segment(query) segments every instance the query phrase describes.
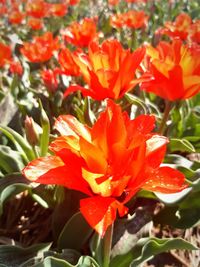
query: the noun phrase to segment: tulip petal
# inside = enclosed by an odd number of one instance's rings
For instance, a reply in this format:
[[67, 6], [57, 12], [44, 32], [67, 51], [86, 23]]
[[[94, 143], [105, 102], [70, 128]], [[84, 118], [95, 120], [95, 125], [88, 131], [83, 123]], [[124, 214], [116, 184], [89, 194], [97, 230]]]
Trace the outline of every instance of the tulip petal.
[[166, 150], [166, 144], [170, 142], [169, 141], [166, 137], [154, 134], [153, 136], [146, 141], [147, 146], [146, 149], [146, 159], [145, 161], [148, 166], [152, 168], [158, 168], [162, 162], [164, 158]]
[[72, 135], [78, 138], [81, 136], [85, 139], [89, 141], [91, 138], [90, 134], [90, 130], [88, 126], [84, 125], [77, 120], [74, 116], [70, 115], [62, 115], [58, 117], [55, 123], [55, 128], [61, 135], [68, 136]]
[[115, 221], [117, 209], [121, 217], [127, 214], [128, 210], [129, 209], [113, 198], [106, 198], [98, 196], [94, 196], [96, 197], [87, 198], [80, 201], [80, 210], [83, 215], [93, 229], [94, 229], [98, 232], [101, 237], [103, 237], [108, 227]]
[[75, 161], [71, 161], [71, 165], [64, 165], [63, 161], [59, 157], [53, 156], [49, 156], [47, 157], [39, 158], [31, 162], [24, 168], [22, 172], [25, 177], [31, 181], [43, 184], [50, 184], [61, 185], [71, 189], [77, 190], [87, 194], [91, 196], [91, 191], [89, 190], [88, 185], [82, 177], [81, 173], [81, 169]]
[[177, 170], [174, 169], [169, 167], [161, 167], [157, 169], [152, 171], [149, 175], [148, 179], [145, 184], [145, 185], [141, 186], [145, 189], [148, 190], [155, 192], [166, 193], [175, 193], [181, 191], [187, 187], [187, 184], [185, 184], [185, 178], [183, 174]]

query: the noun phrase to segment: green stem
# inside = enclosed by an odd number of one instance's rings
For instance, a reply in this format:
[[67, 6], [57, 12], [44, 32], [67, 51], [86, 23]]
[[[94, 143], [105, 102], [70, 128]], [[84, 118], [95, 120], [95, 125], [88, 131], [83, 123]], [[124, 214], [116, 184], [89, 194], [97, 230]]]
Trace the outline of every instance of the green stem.
[[109, 267], [110, 260], [111, 248], [112, 244], [113, 228], [113, 224], [110, 226], [109, 226], [105, 234], [105, 236], [103, 240], [103, 266], [101, 267]]
[[172, 108], [173, 104], [173, 102], [171, 102], [167, 100], [166, 99], [164, 114], [159, 128], [158, 133], [163, 134], [165, 130], [166, 125], [169, 115], [170, 112]]

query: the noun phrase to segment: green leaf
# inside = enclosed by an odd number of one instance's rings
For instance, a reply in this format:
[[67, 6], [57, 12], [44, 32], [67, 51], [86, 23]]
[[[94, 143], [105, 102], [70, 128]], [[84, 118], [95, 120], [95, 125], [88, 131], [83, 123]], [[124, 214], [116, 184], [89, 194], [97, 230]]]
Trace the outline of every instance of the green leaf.
[[27, 184], [28, 184], [28, 180], [24, 178], [25, 177], [20, 174], [22, 173], [12, 173], [14, 174], [10, 174], [5, 176], [0, 179], [0, 195], [1, 193], [7, 186], [18, 183]]
[[130, 218], [126, 219], [117, 220], [115, 224], [114, 230], [113, 241], [113, 245], [111, 253], [112, 258], [118, 255], [124, 254], [130, 251], [135, 245], [138, 240], [142, 237], [149, 235], [149, 232], [152, 226], [152, 221], [153, 211], [155, 207], [155, 203], [154, 206], [151, 202], [152, 205], [147, 206], [139, 207], [135, 212]]
[[27, 248], [23, 248], [18, 246], [12, 246], [4, 245], [0, 246], [0, 264], [4, 264], [7, 266], [18, 267], [23, 263], [29, 259], [33, 257], [41, 254], [42, 255], [44, 251], [48, 250], [50, 246], [50, 243], [46, 243], [44, 244], [38, 244]]
[[20, 152], [12, 150], [10, 147], [2, 145], [0, 145], [0, 169], [2, 169], [7, 173], [11, 173], [19, 171], [21, 171], [24, 166], [24, 165], [21, 154]]
[[26, 139], [22, 137], [22, 136], [12, 129], [6, 126], [0, 125], [0, 131], [2, 131], [7, 137], [8, 138], [12, 141], [18, 151], [21, 152], [24, 159], [26, 163], [27, 163], [35, 158], [35, 155], [32, 148], [26, 140]]
[[40, 139], [40, 155], [41, 157], [46, 155], [48, 151], [49, 140], [50, 134], [50, 123], [47, 115], [44, 109], [43, 108], [42, 103], [39, 99], [40, 110], [41, 114], [41, 119], [42, 133]]
[[0, 104], [0, 123], [3, 125], [8, 125], [16, 113], [17, 111], [17, 106], [14, 101], [12, 96], [9, 92], [3, 99]]
[[80, 258], [77, 265], [75, 266], [78, 267], [100, 267], [97, 263], [92, 257], [88, 256], [84, 256], [80, 257]]
[[171, 152], [177, 151], [184, 152], [195, 152], [195, 148], [194, 147], [189, 141], [185, 139], [181, 139], [171, 138], [170, 141], [169, 148]]
[[165, 225], [167, 224], [173, 227], [182, 229], [186, 229], [198, 225], [200, 221], [200, 204], [199, 200], [200, 196], [200, 192], [193, 192], [193, 191], [185, 197], [182, 201], [175, 206], [167, 206], [160, 211], [154, 218], [154, 223], [159, 224]]
[[[149, 238], [142, 240], [142, 246], [141, 255], [132, 261], [131, 265], [129, 266], [133, 267], [140, 266], [138, 265], [150, 259], [154, 256], [163, 252], [168, 251], [173, 249], [186, 250], [195, 250], [199, 249], [190, 243], [180, 238], [176, 238], [172, 239], [168, 238], [161, 239], [157, 238]], [[144, 247], [143, 245], [144, 243]]]
[[18, 194], [26, 190], [31, 190], [30, 186], [25, 184], [19, 183], [15, 183], [17, 184], [12, 184], [8, 186], [3, 190], [2, 191], [0, 195], [0, 215], [2, 214], [3, 210], [3, 206], [4, 202], [13, 196]]
[[150, 238], [143, 238], [138, 241], [135, 246], [133, 250], [123, 255], [118, 256], [114, 258], [111, 262], [110, 267], [129, 267], [127, 266], [133, 267], [137, 267], [141, 264], [152, 258], [154, 256], [163, 252], [165, 252], [174, 249], [180, 249], [195, 250], [199, 249], [190, 243], [180, 238], [173, 238], [175, 239], [167, 238], [161, 239], [152, 237]]
[[186, 189], [180, 192], [171, 194], [155, 193], [155, 194], [159, 200], [166, 204], [174, 204], [180, 201], [189, 194], [192, 190], [191, 186], [190, 188], [186, 188]]
[[68, 248], [79, 250], [81, 250], [82, 247], [85, 243], [91, 234], [93, 230], [88, 224], [80, 212], [74, 214], [64, 227], [59, 237], [58, 242], [58, 247], [59, 249]]
[[74, 265], [72, 265], [66, 261], [64, 260], [53, 257], [49, 256], [51, 257], [47, 257], [41, 262], [32, 266], [33, 267], [74, 267]]
[[93, 258], [92, 258], [88, 256], [84, 256], [80, 257], [80, 258], [77, 264], [75, 265], [73, 265], [66, 261], [62, 259], [60, 259], [50, 256], [51, 257], [46, 257], [42, 262], [34, 265], [31, 267], [100, 267]]

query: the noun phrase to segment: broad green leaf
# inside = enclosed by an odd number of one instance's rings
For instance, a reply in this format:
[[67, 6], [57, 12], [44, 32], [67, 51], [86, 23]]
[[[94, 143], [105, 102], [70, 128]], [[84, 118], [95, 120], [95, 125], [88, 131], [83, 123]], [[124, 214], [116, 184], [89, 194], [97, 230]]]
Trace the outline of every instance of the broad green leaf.
[[24, 176], [21, 175], [21, 173], [12, 173], [14, 174], [10, 174], [5, 176], [0, 179], [0, 195], [1, 193], [4, 189], [10, 185], [18, 183], [27, 184], [28, 184], [28, 180], [25, 179]]
[[199, 249], [190, 243], [180, 238], [172, 238], [174, 239], [166, 238], [161, 239], [157, 238], [148, 238], [141, 241], [144, 245], [143, 247], [142, 245], [141, 255], [132, 261], [130, 267], [136, 267], [148, 260], [152, 258], [154, 256], [163, 252], [165, 252], [173, 249], [186, 250], [195, 250]]
[[163, 252], [165, 252], [174, 249], [181, 249], [194, 250], [199, 249], [190, 243], [180, 238], [176, 238], [172, 239], [168, 238], [161, 239], [152, 237], [149, 238], [144, 238], [140, 239], [132, 250], [127, 253], [126, 254], [115, 257], [111, 262], [110, 267], [138, 267], [143, 263], [150, 259], [154, 256]]
[[185, 139], [180, 139], [172, 138], [171, 137], [170, 142], [168, 146], [171, 152], [177, 151], [184, 152], [195, 152], [195, 148], [194, 147], [189, 141]]
[[4, 202], [13, 196], [18, 194], [26, 190], [31, 190], [30, 186], [26, 184], [19, 183], [13, 184], [12, 184], [3, 189], [2, 192], [0, 194], [0, 215], [2, 214], [3, 210], [3, 206]]
[[10, 147], [2, 145], [0, 145], [0, 169], [2, 169], [7, 173], [11, 173], [19, 171], [21, 171], [24, 166], [24, 165], [21, 153], [17, 151], [12, 150]]
[[114, 258], [115, 256], [127, 253], [132, 249], [140, 238], [145, 236], [148, 235], [152, 225], [151, 220], [152, 222], [153, 211], [155, 207], [155, 204], [150, 203], [153, 204], [148, 206], [139, 207], [135, 212], [130, 218], [126, 219], [117, 220], [115, 224], [114, 230], [113, 241], [113, 245], [111, 253], [111, 257]]
[[6, 126], [0, 125], [0, 131], [2, 131], [7, 137], [8, 138], [13, 142], [17, 150], [22, 153], [22, 155], [26, 163], [27, 163], [35, 158], [35, 155], [32, 148], [26, 140], [26, 139], [22, 137], [22, 136], [12, 129]]
[[3, 99], [0, 104], [0, 123], [3, 125], [8, 125], [16, 113], [17, 111], [17, 106], [14, 102], [12, 95], [9, 92]]
[[158, 224], [166, 225], [167, 224], [173, 227], [178, 228], [185, 229], [198, 225], [200, 221], [200, 205], [199, 200], [200, 196], [200, 192], [193, 192], [189, 194], [181, 201], [182, 202], [176, 204], [176, 206], [167, 206], [158, 213], [154, 218], [155, 223]]
[[73, 249], [80, 250], [87, 240], [91, 234], [93, 230], [88, 224], [80, 212], [74, 214], [64, 227], [59, 237], [58, 242], [58, 248], [62, 249], [65, 248], [69, 248]]
[[189, 194], [192, 190], [191, 186], [190, 188], [186, 188], [186, 189], [180, 192], [171, 194], [155, 193], [155, 194], [159, 200], [160, 200], [166, 204], [172, 204], [176, 203], [180, 201]]
[[30, 266], [33, 267], [74, 267], [74, 265], [72, 265], [66, 261], [64, 260], [52, 257], [48, 257], [46, 258], [41, 262], [37, 264]]
[[78, 261], [81, 255], [77, 251], [68, 249], [64, 250], [60, 253], [56, 253], [58, 252], [50, 250], [44, 252], [42, 256], [42, 257], [37, 256], [28, 260], [21, 265], [20, 267], [40, 266], [44, 266], [48, 261], [45, 261], [46, 258], [53, 258], [56, 260], [62, 260], [69, 264], [71, 265], [69, 266], [75, 266], [72, 264], [77, 264]]
[[34, 245], [30, 247], [26, 248], [24, 248], [17, 246], [4, 245], [0, 246], [0, 264], [4, 264], [7, 266], [18, 267], [23, 263], [29, 259], [35, 256], [39, 255], [43, 255], [43, 252], [49, 249], [50, 245], [50, 243], [45, 243], [47, 244], [40, 244]]
[[77, 267], [102, 267], [97, 264], [97, 263], [92, 257], [88, 256], [84, 256], [80, 257], [80, 258], [76, 266]]
[[[70, 264], [70, 263], [65, 260], [56, 258], [52, 256], [48, 257], [46, 257], [42, 262], [31, 266], [32, 267], [100, 267], [93, 258], [92, 258], [88, 256], [84, 256], [80, 257], [80, 258], [77, 264], [75, 265]], [[22, 266], [25, 267], [27, 266]]]

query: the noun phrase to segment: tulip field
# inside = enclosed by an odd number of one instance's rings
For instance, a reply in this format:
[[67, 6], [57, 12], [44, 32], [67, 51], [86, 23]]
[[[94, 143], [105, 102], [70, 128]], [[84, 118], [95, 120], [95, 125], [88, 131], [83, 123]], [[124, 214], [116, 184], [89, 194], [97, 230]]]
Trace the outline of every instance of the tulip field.
[[168, 267], [200, 267], [200, 46], [200, 0], [4, 0], [0, 0], [0, 267]]

